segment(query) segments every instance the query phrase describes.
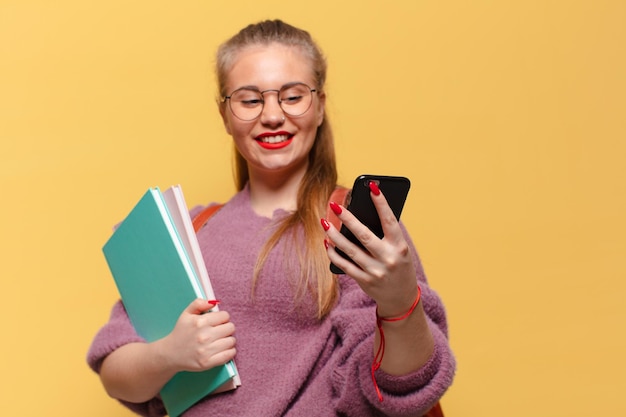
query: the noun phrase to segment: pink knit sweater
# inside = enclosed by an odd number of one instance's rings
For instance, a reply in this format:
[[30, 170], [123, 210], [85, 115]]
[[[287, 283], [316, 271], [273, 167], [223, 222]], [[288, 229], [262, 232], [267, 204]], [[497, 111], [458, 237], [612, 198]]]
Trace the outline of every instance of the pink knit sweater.
[[[447, 326], [444, 308], [436, 293], [428, 287], [416, 250], [412, 249], [422, 292], [422, 300], [435, 341], [434, 353], [428, 362], [414, 373], [400, 377], [391, 376], [379, 370], [375, 375], [385, 401], [379, 402], [371, 377], [375, 323], [375, 303], [346, 275], [339, 276], [341, 293], [339, 302], [329, 315], [321, 321], [311, 318], [315, 307], [312, 302], [296, 309], [287, 271], [292, 263], [292, 258], [283, 256], [288, 250], [283, 241], [272, 251], [258, 280], [254, 296], [251, 296], [251, 281], [257, 254], [271, 233], [273, 220], [256, 215], [250, 205], [248, 188], [235, 196], [209, 220], [198, 236], [215, 292], [221, 301], [220, 308], [229, 312], [236, 327], [237, 351], [236, 362], [243, 385], [234, 391], [207, 397], [187, 411], [183, 417], [249, 417], [272, 416], [307, 417], [324, 416], [420, 416], [435, 403], [452, 383], [455, 367], [455, 362], [447, 340]], [[125, 344], [142, 340], [134, 330], [122, 305], [119, 301], [113, 308], [109, 322], [97, 334], [88, 353], [88, 363], [97, 373], [104, 358], [115, 349]], [[161, 401], [157, 398], [142, 404], [124, 404], [143, 416], [159, 416], [165, 414]], [[274, 213], [275, 220], [287, 216], [286, 212], [279, 210]]]

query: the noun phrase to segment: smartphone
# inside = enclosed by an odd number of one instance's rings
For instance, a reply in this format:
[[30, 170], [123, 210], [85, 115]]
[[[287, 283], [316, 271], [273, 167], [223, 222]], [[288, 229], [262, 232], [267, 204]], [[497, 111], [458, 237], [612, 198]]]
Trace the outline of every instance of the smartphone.
[[[371, 199], [369, 184], [371, 180], [376, 183], [385, 197], [397, 220], [399, 220], [402, 211], [410, 188], [410, 181], [407, 177], [393, 176], [369, 175], [360, 175], [355, 181], [351, 191], [348, 193], [345, 204], [348, 210], [377, 236], [383, 238], [384, 234], [378, 214], [374, 205]], [[360, 242], [346, 226], [342, 225], [340, 231], [349, 240], [362, 248], [364, 248]], [[330, 267], [331, 272], [338, 274], [345, 273], [331, 262]], [[344, 252], [337, 248], [336, 251], [345, 258], [352, 261]]]

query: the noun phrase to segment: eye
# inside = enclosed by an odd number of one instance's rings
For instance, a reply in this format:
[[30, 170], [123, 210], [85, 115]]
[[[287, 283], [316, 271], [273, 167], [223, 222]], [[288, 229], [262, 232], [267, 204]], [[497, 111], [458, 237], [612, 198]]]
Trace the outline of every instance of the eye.
[[306, 89], [298, 85], [299, 86], [294, 86], [286, 89], [281, 92], [280, 99], [282, 103], [289, 104], [295, 104], [301, 101], [305, 96], [308, 92]]
[[240, 102], [242, 105], [251, 107], [259, 105], [261, 102], [262, 104], [262, 100], [257, 98], [258, 99], [241, 100]]
[[298, 102], [302, 99], [302, 96], [294, 95], [290, 95], [292, 96], [283, 97], [282, 96], [281, 101], [286, 103], [287, 104], [294, 104]]
[[258, 91], [243, 89], [237, 91], [233, 93], [231, 97], [231, 101], [239, 105], [246, 107], [255, 107], [260, 105], [263, 103], [263, 99], [261, 95]]

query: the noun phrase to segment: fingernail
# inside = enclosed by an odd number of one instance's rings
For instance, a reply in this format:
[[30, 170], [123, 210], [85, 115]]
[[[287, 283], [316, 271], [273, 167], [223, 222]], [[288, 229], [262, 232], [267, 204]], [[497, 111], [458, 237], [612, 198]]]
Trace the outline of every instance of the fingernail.
[[326, 219], [322, 218], [320, 221], [322, 226], [325, 231], [328, 231], [330, 229], [330, 225], [328, 221]]
[[340, 215], [342, 213], [342, 209], [336, 202], [332, 201], [329, 204], [331, 209], [336, 215]]
[[208, 300], [208, 304], [210, 304], [212, 306], [218, 305], [220, 302], [220, 300]]
[[329, 245], [329, 244], [327, 240], [325, 239], [324, 238], [324, 243], [325, 249], [327, 249], [328, 251]]
[[380, 195], [380, 190], [378, 186], [374, 181], [370, 181], [369, 183], [369, 187], [372, 193], [377, 196]]

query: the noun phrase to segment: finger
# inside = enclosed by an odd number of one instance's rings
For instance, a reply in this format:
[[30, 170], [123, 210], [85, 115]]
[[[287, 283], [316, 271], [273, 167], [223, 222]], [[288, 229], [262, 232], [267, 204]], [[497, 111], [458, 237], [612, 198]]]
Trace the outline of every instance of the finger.
[[232, 348], [231, 343], [234, 347], [234, 331], [235, 329], [232, 323], [228, 323], [214, 327], [207, 326], [203, 328], [201, 332], [197, 334], [197, 339], [200, 345], [201, 345], [208, 349], [215, 349], [215, 346], [221, 345], [225, 339], [232, 340], [228, 346]]
[[370, 184], [370, 196], [379, 216], [384, 236], [386, 240], [397, 241], [398, 238], [402, 239], [402, 235], [401, 230], [398, 226], [398, 222], [393, 211], [389, 205], [384, 195], [373, 180]]
[[225, 311], [219, 311], [215, 312], [211, 312], [210, 314], [206, 314], [202, 316], [202, 320], [200, 324], [203, 326], [218, 327], [216, 326], [224, 325], [230, 323], [230, 315]]
[[[350, 211], [335, 203], [331, 203], [331, 208], [354, 237], [370, 252], [373, 244], [374, 245], [381, 240], [354, 215]], [[367, 253], [363, 249], [349, 239], [337, 230], [334, 226], [322, 219], [322, 225], [329, 238], [341, 251], [345, 252], [348, 256], [356, 261], [356, 257], [362, 253]]]
[[229, 323], [222, 324], [214, 328], [219, 339], [227, 338], [231, 338], [234, 339], [235, 329], [236, 331], [234, 324], [231, 322], [227, 322]]
[[211, 348], [216, 351], [224, 351], [226, 350], [235, 348], [236, 344], [236, 340], [235, 337], [231, 336], [225, 336], [219, 339], [218, 339], [214, 342], [212, 344]]
[[211, 356], [207, 368], [211, 368], [222, 365], [234, 359], [237, 353], [236, 348], [233, 347], [228, 349], [223, 350], [216, 353]]
[[[358, 281], [367, 280], [368, 275], [367, 274], [358, 263], [354, 263], [340, 255], [337, 251], [334, 246], [329, 246], [327, 252], [330, 261], [336, 266], [343, 271], [343, 273], [350, 276]], [[349, 258], [351, 254], [349, 250], [348, 253], [344, 252]], [[354, 254], [351, 255], [354, 257]], [[359, 249], [361, 252], [363, 251]]]
[[[324, 227], [331, 242], [342, 254], [335, 251], [328, 251], [331, 261], [349, 275], [356, 279], [367, 281], [371, 278], [379, 277], [385, 275], [385, 270], [380, 261], [394, 255], [389, 253], [389, 245], [384, 242], [348, 210], [335, 203], [331, 203], [330, 207], [356, 239], [360, 242], [362, 246], [355, 243], [349, 238], [338, 232], [327, 223]], [[400, 231], [400, 240], [402, 235], [393, 211], [389, 207], [385, 199], [375, 185], [371, 183], [375, 187], [371, 187], [371, 198], [377, 198], [380, 207], [375, 207], [377, 211], [376, 216], [391, 216], [391, 227], [387, 227], [387, 233], [393, 233], [393, 223]], [[390, 244], [398, 240], [393, 234], [391, 238], [385, 237]], [[344, 260], [344, 253], [352, 262]], [[358, 265], [358, 269], [353, 267], [352, 261]], [[365, 271], [360, 274], [360, 270]]]
[[[197, 315], [205, 313], [216, 305], [216, 303], [210, 303], [203, 299], [198, 298], [191, 302], [185, 310], [186, 313], [191, 314]], [[216, 301], [215, 299], [210, 301]]]

